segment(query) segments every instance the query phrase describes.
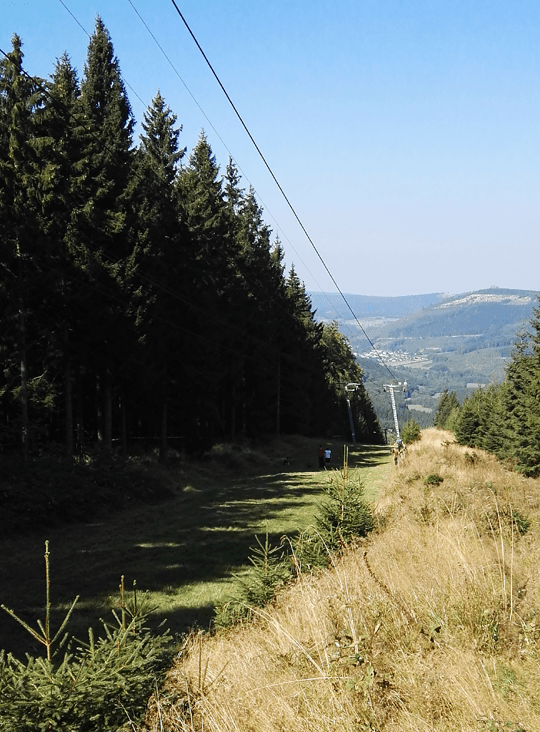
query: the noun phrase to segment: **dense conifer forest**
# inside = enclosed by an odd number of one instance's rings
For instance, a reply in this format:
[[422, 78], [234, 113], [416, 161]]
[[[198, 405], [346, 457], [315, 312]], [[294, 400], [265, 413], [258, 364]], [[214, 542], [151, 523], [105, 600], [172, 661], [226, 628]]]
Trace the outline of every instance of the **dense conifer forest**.
[[[118, 446], [126, 453], [135, 438], [153, 440], [163, 458], [171, 444], [195, 453], [218, 441], [277, 433], [346, 434], [348, 422], [343, 383], [363, 381], [348, 342], [335, 325], [317, 323], [311, 301], [293, 268], [285, 272], [282, 247], [272, 238], [253, 190], [244, 190], [235, 163], [230, 159], [223, 175], [203, 132], [190, 155], [181, 143], [181, 124], [158, 91], [144, 116], [139, 144], [134, 143], [134, 119], [108, 30], [98, 17], [81, 79], [67, 54], [58, 60], [49, 79], [37, 79], [23, 65], [22, 39], [14, 35], [11, 52], [0, 61], [0, 313], [0, 446], [3, 452], [18, 452], [27, 457], [44, 447], [58, 446], [68, 459], [83, 456], [95, 446]], [[362, 385], [352, 397], [357, 440], [379, 442], [382, 430]]]

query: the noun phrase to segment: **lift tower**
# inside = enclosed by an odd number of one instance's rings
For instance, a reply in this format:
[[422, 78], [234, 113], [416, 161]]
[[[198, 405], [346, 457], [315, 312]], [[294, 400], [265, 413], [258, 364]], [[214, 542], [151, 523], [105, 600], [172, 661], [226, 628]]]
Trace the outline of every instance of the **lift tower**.
[[351, 406], [351, 396], [357, 389], [361, 385], [358, 383], [351, 382], [345, 385], [345, 394], [347, 402], [352, 441], [353, 444], [356, 444], [356, 440]]
[[384, 384], [384, 390], [387, 391], [388, 390], [390, 394], [394, 420], [396, 435], [396, 440], [399, 446], [401, 443], [401, 438], [399, 428], [395, 398], [394, 393], [395, 390], [406, 392], [407, 381], [404, 382], [398, 382], [398, 384]]

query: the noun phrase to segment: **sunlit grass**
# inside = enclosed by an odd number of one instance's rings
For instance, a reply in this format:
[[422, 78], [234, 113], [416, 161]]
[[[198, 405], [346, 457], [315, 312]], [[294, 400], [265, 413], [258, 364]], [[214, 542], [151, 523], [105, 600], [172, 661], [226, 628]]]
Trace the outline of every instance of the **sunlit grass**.
[[[428, 429], [397, 470], [392, 469], [375, 505], [384, 527], [334, 558], [330, 569], [306, 576], [284, 590], [271, 606], [256, 612], [255, 622], [210, 636], [194, 634], [169, 674], [166, 692], [161, 692], [162, 706], [152, 699], [148, 724], [150, 731], [166, 728], [172, 732], [286, 731], [357, 732], [527, 732], [540, 729], [540, 632], [537, 621], [540, 604], [540, 482], [508, 472], [489, 455], [453, 444], [451, 435]], [[442, 482], [425, 482], [428, 475], [440, 475]]]

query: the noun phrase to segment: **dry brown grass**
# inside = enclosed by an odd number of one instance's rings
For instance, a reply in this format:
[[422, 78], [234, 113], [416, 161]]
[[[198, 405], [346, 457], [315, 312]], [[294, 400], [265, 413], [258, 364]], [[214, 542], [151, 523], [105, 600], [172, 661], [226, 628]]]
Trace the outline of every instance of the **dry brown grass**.
[[[427, 429], [380, 494], [376, 509], [384, 528], [335, 559], [332, 567], [316, 576], [305, 576], [279, 596], [274, 605], [259, 613], [256, 622], [215, 635], [191, 635], [168, 676], [166, 694], [150, 701], [147, 729], [189, 732], [354, 731], [407, 732], [433, 730], [444, 732], [534, 732], [540, 729], [540, 619], [539, 482], [506, 472], [491, 456], [452, 444], [450, 434]], [[437, 485], [424, 483], [431, 474], [444, 479]]]

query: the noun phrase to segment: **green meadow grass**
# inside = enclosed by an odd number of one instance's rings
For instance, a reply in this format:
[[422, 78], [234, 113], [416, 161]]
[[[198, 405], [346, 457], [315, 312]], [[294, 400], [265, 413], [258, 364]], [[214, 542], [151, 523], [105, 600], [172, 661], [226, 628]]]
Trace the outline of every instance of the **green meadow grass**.
[[[293, 535], [313, 522], [328, 473], [318, 470], [317, 441], [297, 437], [272, 441], [258, 448], [218, 446], [200, 463], [178, 460], [165, 468], [155, 465], [156, 474], [173, 488], [173, 497], [156, 505], [139, 506], [93, 519], [91, 523], [66, 525], [0, 541], [0, 601], [32, 625], [45, 614], [44, 543], [47, 538], [50, 544], [51, 599], [53, 624], [58, 623], [76, 595], [81, 598], [69, 624], [70, 634], [85, 639], [89, 625], [97, 629], [100, 617], [107, 619], [118, 604], [118, 586], [123, 575], [127, 589], [135, 582], [139, 593], [146, 592], [150, 606], [155, 607], [154, 622], [165, 620], [173, 633], [181, 633], [194, 626], [208, 627], [215, 604], [228, 598], [235, 575], [246, 570], [256, 535], [267, 535], [274, 545], [284, 534]], [[372, 446], [349, 447], [349, 469], [359, 470], [368, 500], [373, 500], [390, 467], [388, 448]], [[11, 618], [3, 611], [0, 615], [0, 648], [19, 654], [26, 651], [40, 656], [42, 648]], [[332, 448], [331, 470], [343, 468], [343, 443], [323, 443]]]

